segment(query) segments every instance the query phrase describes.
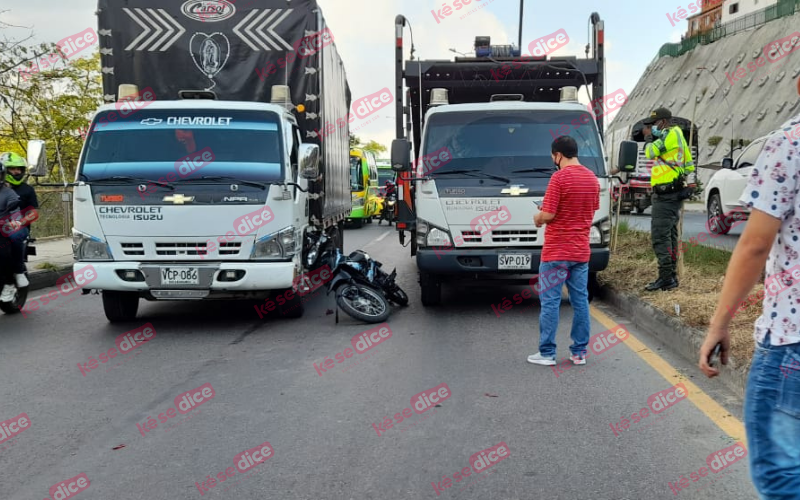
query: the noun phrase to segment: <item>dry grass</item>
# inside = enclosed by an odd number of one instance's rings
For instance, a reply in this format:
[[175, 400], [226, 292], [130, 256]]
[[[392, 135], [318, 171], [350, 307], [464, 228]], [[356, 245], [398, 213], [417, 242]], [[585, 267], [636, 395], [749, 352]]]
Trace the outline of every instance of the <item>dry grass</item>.
[[[679, 317], [684, 324], [702, 330], [706, 329], [715, 311], [722, 285], [725, 270], [731, 254], [725, 250], [703, 247], [688, 248], [684, 257], [684, 270], [678, 289], [666, 292], [646, 292], [643, 287], [657, 277], [657, 262], [651, 246], [649, 233], [630, 231], [623, 225], [620, 230], [617, 246], [608, 268], [599, 275], [599, 281], [617, 290], [634, 294], [670, 316]], [[731, 323], [731, 354], [741, 363], [748, 364], [754, 349], [753, 331], [755, 321], [761, 313], [761, 304], [760, 300], [738, 312]], [[764, 286], [760, 283], [751, 293], [757, 293]]]

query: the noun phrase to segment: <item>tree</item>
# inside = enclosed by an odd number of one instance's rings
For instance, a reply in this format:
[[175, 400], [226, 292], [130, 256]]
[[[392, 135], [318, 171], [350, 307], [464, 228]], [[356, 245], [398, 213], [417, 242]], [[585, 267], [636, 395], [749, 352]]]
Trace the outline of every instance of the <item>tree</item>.
[[373, 153], [377, 156], [379, 156], [379, 154], [387, 151], [387, 148], [381, 144], [371, 139], [366, 145], [361, 146], [365, 151], [369, 151]]
[[358, 147], [361, 143], [361, 139], [352, 133], [349, 134], [349, 139], [350, 147], [353, 148]]
[[[43, 44], [33, 49], [20, 45], [11, 48], [11, 52], [0, 52], [0, 105], [4, 110], [0, 115], [0, 150], [16, 152], [25, 155], [28, 139], [43, 139], [47, 144], [48, 163], [51, 167], [49, 181], [73, 180], [83, 142], [82, 135], [88, 127], [91, 116], [95, 109], [103, 103], [102, 84], [100, 73], [100, 55], [96, 51], [91, 58], [80, 58], [69, 60], [61, 57], [57, 46], [53, 44]], [[48, 54], [56, 56], [42, 59], [57, 60], [53, 64], [41, 63], [37, 55], [31, 72], [20, 71], [19, 65], [12, 66], [15, 62], [30, 60], [29, 54]], [[64, 168], [59, 174], [59, 165]]]

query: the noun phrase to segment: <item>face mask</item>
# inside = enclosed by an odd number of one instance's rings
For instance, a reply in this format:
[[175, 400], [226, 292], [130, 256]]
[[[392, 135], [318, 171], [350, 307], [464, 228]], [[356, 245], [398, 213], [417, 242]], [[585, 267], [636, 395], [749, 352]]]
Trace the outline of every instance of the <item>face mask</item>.
[[651, 131], [652, 135], [655, 137], [661, 137], [663, 136], [665, 131], [660, 129], [657, 125], [653, 125]]
[[558, 170], [560, 170], [561, 167], [560, 166], [558, 162], [558, 161], [555, 160], [555, 155], [554, 157], [553, 162], [557, 169]]

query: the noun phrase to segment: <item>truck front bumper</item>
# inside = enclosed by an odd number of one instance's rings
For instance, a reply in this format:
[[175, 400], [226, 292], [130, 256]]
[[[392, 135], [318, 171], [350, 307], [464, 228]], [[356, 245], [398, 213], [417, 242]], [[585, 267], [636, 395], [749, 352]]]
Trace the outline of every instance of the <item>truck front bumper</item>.
[[[480, 273], [489, 274], [507, 274], [511, 275], [530, 274], [537, 274], [541, 260], [541, 249], [519, 249], [515, 248], [497, 249], [468, 249], [446, 250], [418, 249], [416, 257], [418, 269], [423, 272], [438, 275], [454, 275]], [[531, 270], [500, 270], [498, 263], [500, 253], [521, 253], [532, 254]], [[609, 248], [605, 247], [591, 248], [589, 267], [589, 272], [598, 272], [607, 268], [610, 256]]]
[[[85, 275], [86, 268], [93, 268], [96, 278], [86, 283], [83, 288], [90, 290], [102, 290], [146, 293], [160, 291], [175, 291], [174, 297], [179, 297], [181, 292], [185, 292], [186, 297], [202, 298], [206, 296], [248, 294], [291, 288], [299, 272], [294, 262], [248, 262], [186, 262], [178, 263], [156, 262], [79, 262], [74, 264], [73, 273]], [[195, 285], [161, 285], [161, 268], [198, 268], [199, 283]], [[123, 279], [126, 271], [139, 271], [138, 280]], [[224, 271], [238, 271], [235, 279], [224, 282]], [[159, 298], [159, 293], [152, 293], [154, 297]]]

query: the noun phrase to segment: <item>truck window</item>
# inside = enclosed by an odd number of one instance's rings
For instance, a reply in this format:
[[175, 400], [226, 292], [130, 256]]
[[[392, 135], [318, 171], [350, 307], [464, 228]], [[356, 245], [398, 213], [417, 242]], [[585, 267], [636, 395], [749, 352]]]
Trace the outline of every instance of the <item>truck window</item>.
[[552, 140], [561, 135], [570, 135], [577, 141], [579, 150], [578, 156], [582, 164], [599, 175], [605, 175], [603, 152], [595, 123], [591, 120], [586, 123], [581, 123], [581, 116], [588, 114], [584, 111], [558, 111], [527, 110], [523, 111], [473, 112], [452, 112], [435, 114], [430, 117], [426, 126], [423, 156], [445, 147], [450, 150], [453, 159], [439, 168], [439, 172], [476, 168], [503, 176], [520, 169], [553, 167], [550, 155]]
[[111, 121], [109, 116], [113, 111], [100, 113], [96, 118], [89, 136], [79, 172], [88, 180], [113, 176], [128, 176], [158, 179], [175, 172], [187, 157], [209, 150], [214, 159], [202, 167], [202, 173], [192, 173], [190, 177], [213, 176], [229, 176], [261, 182], [273, 182], [282, 179], [282, 138], [277, 115], [265, 112], [216, 110], [144, 109], [124, 118], [115, 113], [116, 121]]

